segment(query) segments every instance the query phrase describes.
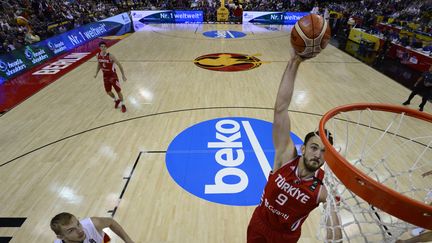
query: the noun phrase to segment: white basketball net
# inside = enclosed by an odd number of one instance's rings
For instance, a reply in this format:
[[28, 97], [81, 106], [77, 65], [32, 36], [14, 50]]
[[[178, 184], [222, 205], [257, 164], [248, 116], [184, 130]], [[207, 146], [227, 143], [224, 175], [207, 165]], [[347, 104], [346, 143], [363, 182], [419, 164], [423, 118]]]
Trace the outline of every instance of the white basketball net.
[[[423, 201], [431, 188], [432, 175], [423, 178], [422, 174], [432, 170], [432, 124], [406, 115], [380, 111], [365, 110], [340, 113], [328, 121], [324, 127], [334, 134], [334, 146], [339, 153], [356, 167], [371, 178], [388, 187], [415, 200]], [[415, 226], [407, 223], [371, 205], [345, 187], [331, 171], [327, 165], [324, 181], [329, 193], [327, 200], [328, 206], [323, 210], [319, 238], [325, 241], [326, 237], [326, 219], [329, 215], [329, 209], [334, 206], [340, 217], [343, 237], [343, 242], [394, 242], [402, 236], [406, 237]], [[338, 195], [341, 199], [339, 204], [335, 199]]]

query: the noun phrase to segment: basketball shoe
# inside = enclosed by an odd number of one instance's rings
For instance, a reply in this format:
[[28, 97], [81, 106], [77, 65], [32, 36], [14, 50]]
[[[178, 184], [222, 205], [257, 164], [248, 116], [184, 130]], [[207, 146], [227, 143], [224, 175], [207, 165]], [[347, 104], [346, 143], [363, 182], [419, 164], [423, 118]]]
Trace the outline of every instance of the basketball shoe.
[[115, 108], [116, 110], [119, 106], [120, 102], [119, 98], [118, 100], [115, 100]]

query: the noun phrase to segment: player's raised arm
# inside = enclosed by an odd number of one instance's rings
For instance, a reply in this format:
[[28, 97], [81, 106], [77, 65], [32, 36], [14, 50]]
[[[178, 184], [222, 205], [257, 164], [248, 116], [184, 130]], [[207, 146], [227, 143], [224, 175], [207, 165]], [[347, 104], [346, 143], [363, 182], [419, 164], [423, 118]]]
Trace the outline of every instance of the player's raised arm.
[[93, 223], [98, 231], [102, 231], [102, 229], [107, 228], [109, 228], [121, 238], [126, 243], [135, 243], [125, 231], [120, 224], [115, 221], [114, 219], [106, 217], [93, 217], [90, 219], [94, 222]]
[[288, 109], [292, 98], [294, 88], [294, 84], [299, 66], [303, 59], [297, 55], [293, 53], [291, 58], [288, 63], [279, 86], [274, 109], [273, 132], [273, 140], [276, 152], [275, 159], [273, 167], [273, 171], [275, 171], [281, 167], [285, 163], [294, 158], [297, 154], [294, 144], [290, 137], [291, 125]]

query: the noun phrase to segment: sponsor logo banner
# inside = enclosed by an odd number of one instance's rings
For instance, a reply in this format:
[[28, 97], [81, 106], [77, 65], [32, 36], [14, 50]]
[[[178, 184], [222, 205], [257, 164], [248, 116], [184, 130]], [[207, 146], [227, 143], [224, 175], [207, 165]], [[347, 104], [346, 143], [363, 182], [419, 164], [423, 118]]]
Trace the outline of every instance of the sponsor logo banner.
[[43, 63], [52, 58], [68, 51], [101, 36], [114, 35], [120, 35], [131, 31], [131, 22], [127, 13], [123, 13], [103, 20], [85, 25], [45, 40], [24, 47], [9, 54], [1, 55], [0, 58], [0, 81], [5, 81], [39, 64]]
[[243, 23], [247, 23], [268, 24], [277, 24], [292, 25], [294, 24], [302, 17], [309, 14], [309, 12], [262, 12], [250, 11], [246, 11], [244, 12], [243, 13]]
[[[95, 39], [76, 48], [71, 53], [70, 51], [52, 58], [44, 63], [44, 64], [28, 70], [21, 74], [9, 80], [0, 86], [0, 108], [0, 112], [8, 111], [26, 99], [46, 86], [54, 82], [59, 78], [91, 58], [98, 50], [99, 39]], [[120, 38], [113, 39], [104, 37], [104, 41], [110, 46], [120, 40]], [[0, 69], [7, 64], [2, 64], [0, 61]], [[23, 65], [18, 62], [14, 66]]]
[[158, 11], [131, 11], [131, 15], [134, 28], [135, 31], [138, 31], [144, 28], [146, 24], [151, 23], [203, 23], [203, 11], [192, 11], [170, 10], [160, 10]]

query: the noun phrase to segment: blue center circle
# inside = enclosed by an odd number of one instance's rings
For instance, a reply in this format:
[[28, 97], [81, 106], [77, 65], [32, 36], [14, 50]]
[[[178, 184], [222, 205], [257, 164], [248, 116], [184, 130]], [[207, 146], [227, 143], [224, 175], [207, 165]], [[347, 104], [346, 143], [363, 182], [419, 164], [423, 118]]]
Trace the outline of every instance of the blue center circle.
[[[198, 197], [216, 203], [237, 206], [250, 206], [258, 204], [269, 173], [272, 167], [274, 159], [274, 147], [272, 141], [272, 123], [262, 120], [243, 117], [226, 117], [201, 122], [188, 128], [176, 136], [168, 147], [166, 155], [166, 164], [169, 174], [181, 188]], [[302, 140], [292, 132], [291, 136], [297, 148], [304, 144]]]
[[216, 30], [212, 31], [208, 31], [203, 33], [204, 36], [211, 38], [222, 38], [226, 39], [235, 38], [241, 38], [245, 36], [246, 36], [246, 34], [242, 32], [229, 30]]

